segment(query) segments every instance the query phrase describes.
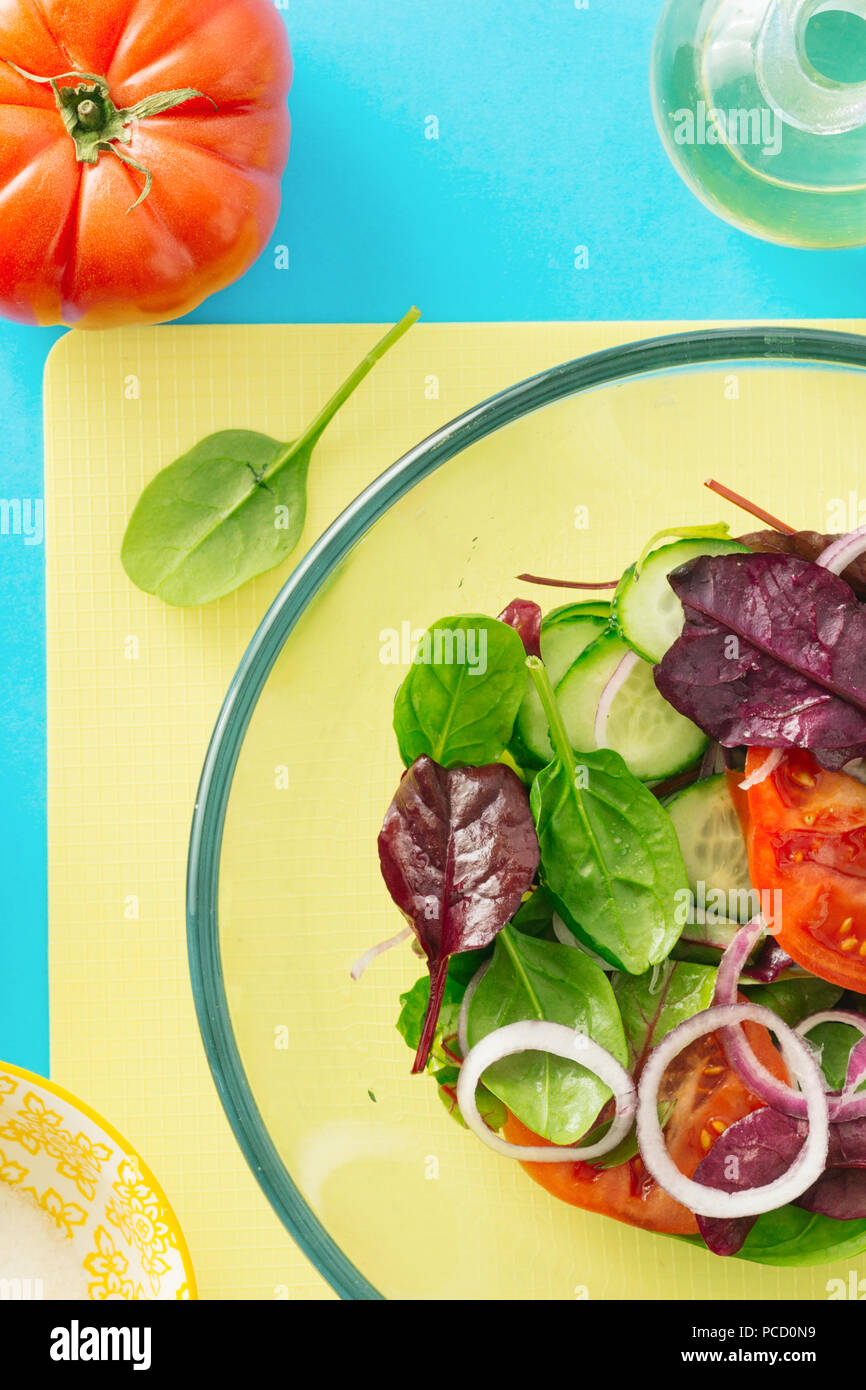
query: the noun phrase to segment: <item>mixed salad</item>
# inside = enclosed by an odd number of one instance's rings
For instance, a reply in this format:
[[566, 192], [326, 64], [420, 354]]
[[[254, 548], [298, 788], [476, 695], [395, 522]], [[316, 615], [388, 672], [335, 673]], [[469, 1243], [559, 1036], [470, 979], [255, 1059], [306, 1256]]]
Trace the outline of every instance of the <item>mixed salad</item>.
[[478, 614], [445, 617], [423, 636], [395, 702], [394, 727], [405, 768], [377, 845], [385, 884], [409, 926], [360, 958], [355, 976], [383, 949], [410, 938], [429, 970], [402, 998], [398, 1028], [453, 1116], [500, 1156], [521, 1162], [534, 1180], [567, 1203], [706, 1246], [713, 1254], [781, 1264], [819, 1264], [866, 1248], [866, 527], [844, 538], [796, 531], [718, 485], [712, 485], [771, 526], [735, 540], [726, 526], [680, 528], [655, 536], [618, 582], [566, 586], [612, 592], [611, 601], [575, 601], [544, 614], [536, 603], [518, 598], [496, 618]]

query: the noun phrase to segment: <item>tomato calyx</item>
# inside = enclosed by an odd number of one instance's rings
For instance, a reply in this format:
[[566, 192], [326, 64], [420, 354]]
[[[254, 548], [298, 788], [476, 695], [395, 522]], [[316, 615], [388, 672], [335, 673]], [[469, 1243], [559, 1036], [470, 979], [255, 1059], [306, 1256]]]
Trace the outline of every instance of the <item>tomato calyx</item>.
[[[147, 96], [130, 108], [118, 108], [111, 98], [105, 79], [92, 74], [73, 71], [46, 78], [29, 72], [6, 58], [5, 63], [26, 80], [51, 87], [64, 127], [74, 143], [77, 158], [80, 163], [95, 165], [104, 151], [108, 151], [144, 176], [145, 182], [141, 194], [127, 211], [132, 212], [146, 199], [152, 189], [153, 175], [123, 147], [131, 144], [133, 128], [137, 122], [166, 112], [191, 100], [205, 98], [217, 109], [216, 103], [199, 90], [190, 88], [171, 90]], [[73, 85], [61, 86], [61, 80], [74, 79]]]

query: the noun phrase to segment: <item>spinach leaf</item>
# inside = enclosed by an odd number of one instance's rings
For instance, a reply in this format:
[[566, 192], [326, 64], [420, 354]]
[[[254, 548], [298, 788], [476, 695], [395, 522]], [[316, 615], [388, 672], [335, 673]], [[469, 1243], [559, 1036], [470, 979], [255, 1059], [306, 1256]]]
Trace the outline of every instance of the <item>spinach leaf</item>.
[[[777, 1265], [787, 1269], [808, 1269], [813, 1265], [830, 1265], [838, 1259], [854, 1259], [866, 1250], [866, 1220], [838, 1220], [833, 1216], [820, 1216], [797, 1207], [781, 1207], [773, 1212], [766, 1212], [759, 1216], [734, 1259], [747, 1259], [751, 1265]], [[706, 1244], [701, 1236], [670, 1236], [706, 1252]]]
[[394, 712], [394, 726], [402, 759], [408, 765], [424, 753], [446, 768], [459, 764], [479, 766], [497, 762], [510, 740], [527, 681], [524, 646], [515, 628], [480, 614], [440, 619], [422, 638], [412, 666], [397, 694]]
[[629, 1069], [634, 1077], [638, 1077], [651, 1050], [678, 1024], [709, 1007], [712, 1001], [717, 971], [707, 966], [680, 962], [668, 961], [653, 970], [637, 977], [620, 973], [614, 975], [611, 982], [621, 1015], [629, 1050]]
[[249, 430], [226, 430], [207, 437], [159, 473], [145, 489], [130, 519], [120, 555], [128, 576], [137, 587], [177, 607], [210, 603], [285, 560], [298, 544], [305, 523], [307, 474], [313, 451], [334, 416], [384, 354], [419, 319], [418, 309], [413, 309], [370, 352], [299, 438], [288, 444]]
[[[528, 1019], [542, 1019], [557, 1022], [584, 1032], [624, 1063], [628, 1052], [617, 1004], [605, 973], [581, 951], [557, 943], [533, 939], [507, 925], [496, 939], [492, 964], [478, 986], [469, 1010], [468, 1035], [470, 1045], [507, 1024]], [[484, 1074], [484, 1085], [537, 1134], [559, 1144], [570, 1144], [585, 1134], [612, 1093], [599, 1079], [580, 1065], [539, 1052], [528, 1052], [499, 1061]]]
[[555, 909], [552, 899], [543, 887], [539, 887], [522, 904], [512, 920], [512, 925], [522, 933], [535, 937], [544, 936], [552, 927], [552, 920]]
[[[840, 1090], [844, 1087], [850, 1053], [854, 1045], [859, 1042], [862, 1035], [855, 1029], [844, 1024], [832, 1022], [819, 1025], [808, 1034], [808, 1042], [819, 1051], [821, 1066], [831, 1090]], [[861, 1092], [866, 1086], [865, 1082], [856, 1088]]]
[[840, 1221], [834, 1218], [811, 1213], [793, 1206], [787, 1206], [760, 1216], [737, 1257], [755, 1263], [791, 1267], [805, 1267], [854, 1257], [866, 1250], [866, 1220]]
[[[856, 1257], [866, 1250], [866, 1220], [839, 1220], [789, 1205], [759, 1216], [741, 1248], [733, 1257], [762, 1265], [785, 1267], [810, 1267]], [[701, 1235], [672, 1238], [706, 1250], [706, 1245]]]
[[[439, 1097], [451, 1116], [464, 1128], [468, 1128], [457, 1103], [457, 1084], [459, 1077], [459, 1067], [453, 1066], [434, 1073], [437, 1084]], [[508, 1117], [507, 1108], [483, 1086], [478, 1086], [476, 1090], [476, 1104], [482, 1119], [492, 1130], [502, 1130]]]
[[575, 755], [571, 749], [543, 663], [530, 657], [527, 662], [545, 708], [557, 757], [536, 778], [529, 797], [541, 849], [542, 878], [561, 916], [583, 942], [604, 959], [633, 975], [640, 974], [667, 957], [683, 929], [675, 909], [688, 892], [688, 879], [680, 846], [670, 817], [651, 792], [628, 769], [620, 755], [608, 749]]
[[[808, 978], [781, 980], [775, 983], [754, 988], [748, 982], [744, 985], [750, 1002], [762, 1005], [773, 1011], [785, 1022], [794, 1027], [812, 1014], [834, 1008], [843, 993], [841, 989], [817, 978]], [[819, 1041], [819, 1029], [809, 1036], [812, 1041]], [[847, 1030], [854, 1035], [854, 1030]]]

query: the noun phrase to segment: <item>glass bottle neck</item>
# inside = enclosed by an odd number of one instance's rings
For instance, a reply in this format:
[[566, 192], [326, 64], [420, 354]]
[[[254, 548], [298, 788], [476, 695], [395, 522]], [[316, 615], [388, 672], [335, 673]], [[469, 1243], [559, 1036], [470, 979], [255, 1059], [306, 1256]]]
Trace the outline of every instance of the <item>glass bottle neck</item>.
[[772, 108], [789, 124], [815, 134], [841, 134], [866, 125], [866, 82], [840, 83], [822, 76], [809, 61], [806, 50], [806, 30], [811, 21], [822, 11], [840, 11], [853, 14], [866, 22], [866, 0], [778, 0], [770, 0], [755, 45], [756, 76], [764, 97]]

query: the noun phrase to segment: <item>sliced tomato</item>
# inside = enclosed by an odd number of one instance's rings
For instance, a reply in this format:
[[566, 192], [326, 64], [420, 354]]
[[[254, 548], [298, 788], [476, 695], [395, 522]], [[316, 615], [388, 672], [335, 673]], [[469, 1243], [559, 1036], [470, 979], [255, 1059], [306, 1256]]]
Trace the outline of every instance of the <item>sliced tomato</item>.
[[[825, 771], [806, 750], [790, 750], [769, 776], [748, 791], [748, 844], [751, 883], [761, 897], [763, 913], [783, 949], [800, 965], [832, 984], [861, 993], [866, 992], [866, 786], [846, 774]], [[759, 771], [770, 752], [752, 748], [747, 758], [746, 775]]]
[[[732, 1123], [765, 1104], [749, 1092], [728, 1065], [717, 1035], [708, 1034], [683, 1051], [667, 1069], [659, 1099], [661, 1107], [674, 1103], [673, 1113], [664, 1131], [668, 1149], [684, 1175], [690, 1177], [717, 1139]], [[669, 1196], [648, 1173], [639, 1155], [616, 1167], [605, 1169], [580, 1162], [556, 1164], [522, 1164], [527, 1173], [551, 1194], [572, 1205], [608, 1216], [643, 1229], [679, 1235], [697, 1234], [697, 1222], [692, 1212]], [[785, 1080], [786, 1071], [766, 1029], [749, 1023], [744, 1027], [755, 1054], [774, 1075]], [[504, 1132], [509, 1141], [520, 1144], [545, 1143], [510, 1115]]]

